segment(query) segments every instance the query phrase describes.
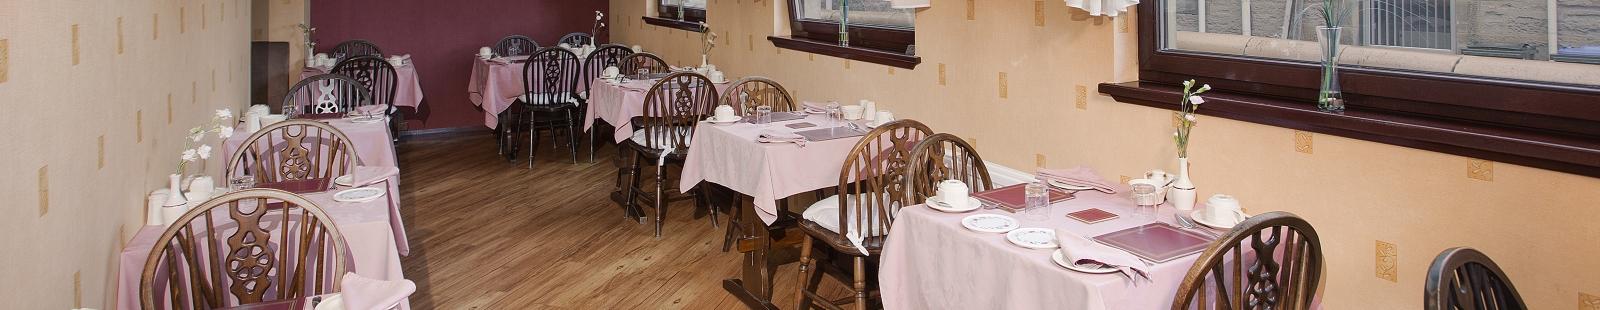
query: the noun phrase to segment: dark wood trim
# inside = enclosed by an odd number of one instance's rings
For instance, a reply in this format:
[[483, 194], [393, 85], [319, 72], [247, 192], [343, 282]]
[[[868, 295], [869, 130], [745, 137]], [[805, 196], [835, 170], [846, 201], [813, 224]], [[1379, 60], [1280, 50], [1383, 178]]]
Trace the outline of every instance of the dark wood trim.
[[[1264, 97], [1256, 95], [1214, 91], [1208, 93], [1204, 108], [1197, 110], [1199, 114], [1395, 145], [1596, 177], [1600, 177], [1600, 140], [1573, 135], [1554, 135], [1535, 129], [1521, 129], [1461, 120], [1441, 119], [1425, 116], [1354, 110], [1341, 114], [1322, 113], [1301, 101]], [[1142, 82], [1100, 83], [1098, 90], [1113, 97], [1116, 101], [1166, 109], [1177, 109], [1182, 88], [1174, 85]]]
[[921, 61], [920, 57], [897, 53], [893, 53], [872, 49], [856, 47], [845, 47], [829, 42], [818, 41], [805, 38], [782, 36], [769, 36], [768, 38], [776, 47], [786, 49], [818, 54], [907, 69], [914, 69]]
[[[906, 53], [908, 47], [915, 44], [915, 34], [914, 29], [906, 28], [893, 28], [869, 25], [852, 24], [849, 28], [850, 42], [852, 47], [872, 49], [892, 53]], [[795, 0], [785, 0], [789, 6], [789, 19], [791, 26], [791, 37], [808, 39], [819, 42], [837, 42], [839, 37], [839, 23], [835, 22], [801, 19], [795, 5]]]
[[1348, 102], [1345, 114], [1319, 113], [1314, 109], [1321, 68], [1316, 63], [1161, 49], [1161, 7], [1164, 0], [1140, 2], [1139, 15], [1157, 17], [1139, 19], [1139, 83], [1102, 84], [1100, 89], [1120, 101], [1175, 110], [1178, 95], [1173, 92], [1183, 80], [1196, 79], [1236, 99], [1232, 103], [1208, 104], [1200, 113], [1240, 120], [1460, 155], [1600, 177], [1600, 156], [1595, 154], [1600, 145], [1600, 86], [1543, 83], [1439, 73], [1350, 66], [1341, 66], [1340, 76]]
[[645, 23], [652, 25], [678, 29], [687, 31], [704, 33], [705, 29], [701, 24], [693, 22], [689, 22], [672, 19], [668, 19], [655, 17], [646, 16], [642, 18]]

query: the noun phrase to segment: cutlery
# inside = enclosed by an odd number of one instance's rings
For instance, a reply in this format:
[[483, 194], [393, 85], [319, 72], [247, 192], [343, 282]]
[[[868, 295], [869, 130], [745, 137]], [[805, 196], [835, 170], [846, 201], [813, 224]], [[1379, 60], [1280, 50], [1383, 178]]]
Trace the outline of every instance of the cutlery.
[[1220, 238], [1220, 235], [1207, 229], [1200, 228], [1199, 225], [1186, 218], [1179, 214], [1174, 214], [1174, 217], [1179, 226], [1183, 228], [1200, 232], [1214, 238]]

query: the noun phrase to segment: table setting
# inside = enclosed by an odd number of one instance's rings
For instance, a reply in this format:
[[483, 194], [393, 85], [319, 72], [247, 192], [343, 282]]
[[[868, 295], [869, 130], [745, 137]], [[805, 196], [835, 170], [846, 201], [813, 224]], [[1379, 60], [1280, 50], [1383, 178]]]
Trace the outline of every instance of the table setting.
[[[393, 103], [395, 107], [409, 107], [415, 109], [420, 106], [424, 97], [415, 65], [411, 59], [411, 54], [391, 55], [385, 59], [394, 67], [396, 78], [396, 86]], [[337, 59], [330, 57], [325, 53], [318, 53], [308, 62], [308, 66], [301, 71], [301, 80], [312, 76], [330, 73], [335, 66]]]
[[[1166, 202], [1164, 194], [1154, 184], [1168, 185], [1169, 180], [1140, 178], [1123, 185], [1105, 182], [1091, 168], [1041, 169], [1035, 181], [970, 194], [962, 181], [943, 181], [936, 186], [937, 194], [921, 205], [902, 208], [883, 248], [879, 277], [885, 309], [978, 308], [1013, 309], [1154, 309], [1170, 307], [1175, 290], [1199, 255], [1222, 232], [1246, 218], [1235, 198], [1221, 194], [1197, 210], [1178, 210]], [[1183, 224], [1187, 221], [1207, 221], [1217, 226]], [[1146, 175], [1160, 178], [1159, 170]]]
[[[596, 78], [589, 91], [583, 130], [592, 130], [596, 120], [602, 121], [615, 127], [613, 141], [619, 143], [632, 137], [634, 131], [631, 122], [632, 117], [643, 116], [646, 93], [658, 82], [671, 73], [652, 74], [642, 70], [631, 74], [607, 67], [602, 73], [601, 77]], [[708, 77], [719, 94], [727, 88], [732, 81], [727, 78], [723, 72], [717, 70], [713, 64], [695, 68], [673, 68], [675, 72], [696, 72]]]

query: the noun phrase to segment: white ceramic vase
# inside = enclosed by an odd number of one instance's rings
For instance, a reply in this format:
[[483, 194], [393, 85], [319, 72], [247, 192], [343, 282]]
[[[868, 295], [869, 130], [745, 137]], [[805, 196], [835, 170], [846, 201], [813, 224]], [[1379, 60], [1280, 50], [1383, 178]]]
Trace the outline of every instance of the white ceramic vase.
[[1189, 160], [1185, 157], [1178, 158], [1179, 166], [1178, 177], [1172, 184], [1168, 192], [1167, 200], [1175, 209], [1186, 211], [1193, 210], [1197, 197], [1197, 191], [1189, 176]]
[[162, 224], [170, 226], [179, 219], [182, 215], [188, 211], [187, 200], [182, 196], [181, 180], [181, 175], [177, 174], [169, 174], [169, 181], [170, 183], [167, 196], [165, 201], [162, 205]]

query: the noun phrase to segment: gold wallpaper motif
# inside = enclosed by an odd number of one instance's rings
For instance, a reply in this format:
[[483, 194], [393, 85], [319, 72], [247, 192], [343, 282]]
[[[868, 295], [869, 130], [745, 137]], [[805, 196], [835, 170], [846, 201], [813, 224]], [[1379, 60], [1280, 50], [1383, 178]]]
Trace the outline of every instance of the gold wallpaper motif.
[[105, 156], [106, 150], [105, 146], [106, 138], [103, 134], [98, 137], [97, 142], [97, 169], [103, 169], [105, 166]]
[[1494, 181], [1494, 162], [1485, 160], [1472, 160], [1468, 165], [1468, 178], [1485, 181]]
[[76, 65], [80, 64], [80, 27], [77, 23], [70, 26], [71, 48], [71, 61], [72, 65]]
[[160, 18], [159, 13], [152, 13], [152, 40], [158, 40], [160, 31]]
[[143, 115], [142, 110], [137, 110], [135, 115], [136, 143], [142, 143], [143, 137], [143, 121], [142, 123]]
[[8, 81], [9, 75], [9, 39], [0, 39], [0, 83], [4, 83]]
[[1375, 273], [1376, 277], [1392, 282], [1397, 282], [1397, 275], [1398, 251], [1396, 245], [1382, 241], [1375, 241], [1376, 244], [1375, 253], [1376, 258], [1375, 263]]
[[1042, 0], [1034, 0], [1034, 26], [1041, 27], [1045, 26], [1045, 2]]
[[118, 17], [116, 21], [116, 35], [117, 39], [116, 44], [117, 54], [120, 55], [124, 53], [124, 46], [123, 17]]
[[1294, 133], [1294, 140], [1296, 152], [1307, 154], [1313, 154], [1313, 134], [1309, 132], [1295, 130]]
[[180, 7], [179, 10], [178, 18], [180, 34], [186, 33], [186, 7]]
[[1585, 293], [1579, 292], [1579, 303], [1578, 310], [1600, 310], [1600, 296], [1597, 296]]
[[970, 21], [976, 20], [976, 11], [975, 13], [976, 5], [976, 0], [966, 0], [966, 19]]
[[1087, 110], [1088, 102], [1088, 90], [1087, 86], [1083, 85], [1075, 85], [1074, 90], [1075, 88], [1075, 100], [1074, 104], [1077, 109], [1082, 110]]
[[998, 72], [998, 94], [999, 98], [1004, 99], [1008, 98], [1009, 89], [1008, 87], [1007, 72]]
[[945, 63], [938, 63], [938, 85], [942, 86], [947, 85], [947, 72]]
[[40, 217], [45, 216], [49, 210], [49, 178], [48, 165], [43, 165], [37, 170], [38, 178], [38, 212]]

